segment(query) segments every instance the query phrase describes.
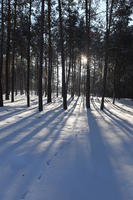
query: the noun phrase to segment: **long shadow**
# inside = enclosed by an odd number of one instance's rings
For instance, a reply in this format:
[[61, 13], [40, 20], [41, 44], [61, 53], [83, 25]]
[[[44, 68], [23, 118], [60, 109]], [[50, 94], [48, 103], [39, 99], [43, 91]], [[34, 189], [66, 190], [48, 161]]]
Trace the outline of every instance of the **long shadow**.
[[0, 119], [1, 121], [7, 119], [11, 117], [22, 113], [26, 111], [29, 112], [27, 111], [32, 111], [32, 110], [36, 108], [34, 107], [35, 108], [31, 108], [27, 110], [25, 109], [27, 108], [25, 105], [23, 109], [22, 107], [16, 108], [17, 107], [13, 108], [12, 106], [12, 109], [13, 111], [1, 116], [0, 115]]
[[133, 125], [132, 125], [126, 121], [122, 119], [116, 115], [112, 112], [110, 111], [106, 108], [105, 108], [103, 112], [111, 119], [112, 119], [113, 123], [120, 127], [120, 128], [124, 130], [125, 134], [127, 132], [130, 137], [130, 135], [133, 136]]
[[111, 120], [112, 124], [114, 124], [118, 127], [124, 131], [124, 133], [126, 133], [129, 135], [127, 136], [132, 136], [133, 134], [133, 125], [132, 125], [126, 121], [122, 119], [118, 116], [109, 110], [105, 107], [103, 111], [100, 110], [97, 106], [94, 100], [90, 102], [92, 102], [92, 104], [96, 110], [100, 115], [106, 122], [106, 123], [110, 124], [109, 123], [106, 119], [104, 115], [102, 113], [106, 114], [106, 117], [107, 115], [110, 120]]
[[[18, 147], [19, 147], [23, 144], [29, 140], [34, 136], [38, 134], [38, 132], [49, 125], [50, 125], [50, 127], [48, 133], [42, 139], [42, 140], [34, 145], [32, 150], [36, 148], [41, 143], [42, 143], [47, 140], [50, 136], [54, 134], [54, 138], [50, 141], [48, 147], [43, 150], [40, 154], [37, 159], [38, 160], [33, 168], [36, 169], [30, 172], [29, 172], [28, 176], [25, 177], [25, 181], [18, 185], [17, 189], [16, 187], [17, 194], [19, 190], [21, 191], [24, 186], [23, 184], [26, 182], [27, 184], [25, 185], [29, 186], [31, 182], [32, 184], [32, 179], [36, 176], [39, 170], [37, 170], [38, 165], [38, 161], [40, 164], [40, 168], [42, 164], [44, 165], [44, 161], [46, 165], [46, 161], [45, 158], [47, 157], [48, 153], [52, 147], [53, 145], [57, 140], [61, 133], [61, 131], [65, 125], [67, 120], [71, 116], [75, 109], [78, 101], [78, 98], [74, 103], [72, 107], [69, 110], [68, 108], [68, 112], [64, 112], [63, 108], [59, 111], [54, 113], [53, 117], [52, 115], [52, 120], [56, 119], [58, 121], [52, 125], [51, 126], [51, 121], [50, 119], [48, 120], [40, 126], [40, 125], [30, 132], [29, 135], [24, 138], [16, 144], [13, 145], [6, 150], [3, 155], [7, 155], [6, 154], [8, 151], [11, 152]], [[13, 181], [12, 179], [9, 184], [10, 186]], [[50, 159], [48, 164], [50, 164], [51, 160]], [[57, 114], [58, 116], [60, 118], [57, 118]], [[64, 118], [62, 117], [67, 116]], [[61, 115], [62, 113], [63, 115], [63, 116]], [[32, 152], [31, 150], [30, 152]], [[43, 160], [42, 158], [43, 156]], [[42, 161], [43, 163], [41, 163]]]
[[[35, 107], [30, 109], [35, 111], [30, 115], [29, 115], [26, 117], [25, 117], [22, 119], [3, 128], [0, 128], [0, 132], [1, 132], [5, 131], [4, 132], [11, 129], [15, 127], [15, 130], [17, 126], [19, 131], [21, 124], [23, 124], [23, 123], [28, 121], [28, 120], [32, 118], [36, 115], [40, 113], [39, 112]], [[52, 113], [56, 108], [57, 110], [62, 108], [62, 105], [59, 105], [57, 106], [52, 109], [48, 111], [44, 114], [43, 114], [46, 118], [50, 113], [51, 115], [51, 111]], [[70, 97], [68, 100], [68, 106], [71, 104], [72, 100]], [[27, 112], [29, 109], [25, 110], [23, 110]], [[25, 126], [27, 124], [24, 124], [24, 128]], [[47, 104], [46, 102], [45, 104]], [[23, 112], [22, 110], [21, 112]], [[19, 112], [18, 114], [20, 114]], [[36, 120], [35, 118], [34, 120]]]
[[109, 103], [110, 104], [112, 108], [114, 108], [120, 111], [121, 112], [123, 112], [127, 114], [133, 115], [133, 112], [125, 109], [120, 106], [119, 106], [116, 104], [112, 104], [112, 103], [109, 99], [108, 102], [105, 98], [105, 102]]
[[[37, 101], [35, 100], [31, 100], [31, 107], [29, 108], [27, 108], [27, 105], [13, 105], [15, 106], [10, 105], [6, 105], [4, 106], [4, 110], [8, 112], [8, 113], [5, 114], [0, 116], [0, 119], [1, 121], [9, 118], [15, 115], [21, 114], [22, 113], [26, 111], [27, 111], [27, 112], [32, 110], [36, 108], [38, 108]], [[46, 103], [44, 101], [43, 106], [44, 106], [48, 103]], [[19, 101], [22, 101], [20, 98]], [[3, 111], [2, 109], [1, 113]]]
[[[1, 121], [9, 118], [15, 115], [17, 115], [23, 113], [25, 111], [30, 111], [36, 108], [37, 106], [36, 107], [32, 107], [28, 108], [27, 107], [26, 105], [19, 105], [15, 106], [17, 105], [11, 106], [8, 105], [7, 107], [5, 104], [4, 109], [5, 110], [9, 113], [7, 113], [5, 114], [0, 116], [0, 119]], [[37, 102], [35, 102], [30, 105], [32, 106], [37, 105]]]
[[[8, 136], [5, 137], [0, 140], [0, 144], [3, 145], [7, 142], [11, 140], [20, 134], [24, 132], [28, 132], [28, 135], [24, 136], [21, 140], [13, 145], [14, 146], [17, 148], [18, 147], [22, 144], [29, 140], [34, 136], [35, 136], [37, 132], [40, 132], [42, 128], [48, 127], [52, 122], [53, 121], [57, 118], [62, 114], [67, 115], [67, 113], [64, 113], [64, 110], [60, 108], [62, 107], [60, 104], [60, 106], [50, 111], [48, 111], [40, 117], [37, 120], [36, 117], [33, 121], [33, 118], [30, 123], [24, 124], [24, 125], [21, 129], [20, 127], [14, 131], [14, 130], [9, 133]], [[77, 99], [74, 104], [72, 108], [67, 111], [69, 113], [71, 109], [74, 109], [76, 106], [78, 99]], [[37, 128], [33, 129], [29, 134], [29, 127], [31, 127], [31, 128], [36, 126], [37, 123]], [[58, 123], [54, 124], [53, 126], [59, 125], [57, 124], [61, 121], [60, 117]], [[51, 113], [52, 115], [49, 117], [49, 116]], [[8, 151], [8, 149], [5, 150]], [[49, 118], [47, 119], [48, 116]], [[10, 148], [12, 147], [11, 145]], [[27, 122], [27, 119], [26, 120]]]
[[[114, 117], [113, 117], [111, 112], [109, 113], [105, 111], [105, 108], [104, 111], [101, 111], [96, 104], [95, 101], [92, 101], [92, 105], [93, 105], [95, 109], [106, 123], [112, 126], [112, 132], [114, 128], [114, 134], [115, 132], [117, 137], [119, 136], [121, 139], [122, 144], [123, 142], [123, 146], [126, 152], [128, 152], [128, 155], [132, 156], [133, 152], [132, 148], [130, 148], [129, 142], [126, 141], [122, 136], [122, 134], [117, 135], [119, 134], [118, 133], [115, 129], [115, 127], [117, 127], [121, 130], [122, 130], [124, 134], [125, 134], [132, 139], [132, 134], [133, 130], [124, 125], [122, 119], [118, 120]], [[107, 122], [107, 117], [110, 120], [108, 121]], [[133, 126], [131, 127], [132, 129], [133, 127]]]
[[[124, 105], [125, 105], [130, 108], [133, 108], [133, 100], [129, 99], [131, 100], [128, 101], [124, 99], [120, 99], [119, 102]], [[132, 105], [131, 103], [132, 100]]]
[[118, 181], [112, 165], [111, 163], [112, 155], [112, 149], [110, 149], [110, 148], [102, 135], [102, 132], [100, 128], [97, 123], [96, 119], [91, 112], [92, 111], [88, 111], [87, 115], [88, 117], [88, 124], [90, 129], [89, 134], [90, 145], [91, 151], [91, 159], [90, 163], [92, 164], [92, 171], [91, 184], [89, 189], [90, 191], [90, 199], [97, 200], [97, 199], [104, 200], [121, 200], [123, 199], [121, 195], [119, 184], [119, 179]]
[[[48, 118], [50, 114], [51, 117], [49, 118], [49, 122], [51, 122], [54, 118], [55, 113], [59, 110], [60, 112], [61, 106], [60, 106], [56, 108], [48, 111], [44, 114], [43, 114], [38, 117], [37, 118], [37, 114], [40, 114], [38, 113], [40, 112], [35, 110], [33, 114], [32, 112], [32, 115], [30, 115], [24, 118], [17, 122], [5, 127], [0, 129], [1, 132], [4, 132], [10, 130], [12, 131], [9, 131], [7, 136], [6, 136], [1, 139], [0, 138], [0, 143], [1, 145], [4, 141], [4, 143], [11, 140], [15, 137], [17, 136], [24, 131], [29, 130], [29, 128], [32, 128], [37, 125], [35, 124], [40, 124], [41, 122], [46, 123], [47, 123], [47, 118]], [[57, 112], [57, 116], [58, 116], [58, 113]], [[52, 117], [51, 115], [52, 113]]]

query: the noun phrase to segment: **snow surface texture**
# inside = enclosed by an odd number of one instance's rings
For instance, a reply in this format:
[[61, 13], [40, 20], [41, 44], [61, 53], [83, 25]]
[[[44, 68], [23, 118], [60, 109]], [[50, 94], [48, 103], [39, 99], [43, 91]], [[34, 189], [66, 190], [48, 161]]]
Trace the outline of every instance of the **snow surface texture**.
[[68, 111], [63, 111], [61, 99], [53, 99], [54, 103], [46, 105], [46, 99], [44, 102], [44, 111], [39, 114], [37, 104], [37, 98], [33, 97], [30, 109], [26, 107], [26, 97], [17, 97], [15, 104], [7, 101], [4, 108], [0, 108], [0, 200], [89, 200], [133, 200], [133, 102], [130, 100], [117, 101], [113, 106], [110, 99], [106, 99], [105, 109], [102, 113], [99, 109], [100, 105], [100, 101], [97, 97], [91, 99], [91, 111], [86, 111], [84, 100], [83, 98], [75, 98], [73, 101], [69, 98], [69, 104]]

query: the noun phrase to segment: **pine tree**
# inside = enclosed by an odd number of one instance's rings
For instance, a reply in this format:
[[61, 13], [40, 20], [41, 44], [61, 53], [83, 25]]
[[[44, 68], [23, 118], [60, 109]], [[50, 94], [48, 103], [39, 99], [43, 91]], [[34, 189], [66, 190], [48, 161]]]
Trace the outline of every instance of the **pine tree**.
[[65, 64], [64, 49], [64, 44], [63, 33], [62, 18], [62, 7], [61, 2], [62, 1], [58, 0], [59, 14], [60, 31], [60, 35], [61, 47], [61, 54], [62, 70], [62, 89], [63, 103], [63, 107], [66, 111], [67, 107], [67, 99], [66, 88], [65, 73]]
[[13, 36], [13, 46], [12, 50], [13, 48], [12, 57], [12, 90], [11, 97], [11, 101], [14, 102], [14, 66], [15, 68], [14, 64], [15, 66], [14, 60], [15, 62], [16, 45], [16, 14], [17, 0], [14, 0], [14, 21]]
[[48, 88], [47, 92], [48, 92], [47, 102], [50, 103], [51, 101], [51, 97], [52, 89], [51, 85], [52, 73], [52, 50], [51, 35], [51, 0], [48, 0]]
[[29, 108], [30, 104], [30, 53], [31, 39], [31, 21], [32, 7], [32, 0], [30, 0], [29, 3], [29, 16], [28, 20], [29, 18], [28, 23], [29, 23], [28, 26], [28, 40], [27, 43], [28, 41], [27, 52], [27, 105]]
[[[85, 4], [86, 14], [86, 32], [87, 48], [87, 70], [86, 85], [86, 108], [90, 108], [90, 55], [89, 51], [90, 43], [90, 30], [91, 14], [91, 0], [89, 0], [89, 2], [88, 4], [88, 0], [86, 0]], [[88, 7], [89, 5], [89, 9]]]
[[4, 1], [2, 0], [1, 5], [1, 34], [0, 49], [0, 107], [4, 106], [3, 105], [3, 94], [2, 79], [3, 65], [3, 44], [4, 30]]
[[11, 19], [11, 11], [10, 4], [10, 0], [8, 0], [7, 3], [7, 13], [8, 11], [7, 16], [7, 34], [6, 49], [6, 97], [5, 95], [6, 100], [9, 100], [10, 89], [9, 88], [9, 83], [10, 79], [9, 79], [10, 63], [10, 37], [11, 25], [11, 21], [10, 23]]
[[38, 81], [39, 85], [38, 91], [39, 97], [39, 111], [42, 111], [43, 109], [43, 102], [42, 95], [43, 97], [42, 92], [42, 81], [43, 65], [43, 56], [44, 40], [43, 36], [44, 32], [44, 0], [42, 0], [41, 3], [41, 26], [40, 41], [40, 60], [39, 73], [39, 77], [38, 75], [39, 79]]

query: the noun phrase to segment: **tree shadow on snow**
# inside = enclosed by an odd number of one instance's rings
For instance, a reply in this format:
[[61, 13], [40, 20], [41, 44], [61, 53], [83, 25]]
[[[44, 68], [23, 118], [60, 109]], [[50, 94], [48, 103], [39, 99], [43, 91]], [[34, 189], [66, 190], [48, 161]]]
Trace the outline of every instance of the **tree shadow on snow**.
[[[61, 133], [63, 128], [64, 128], [67, 121], [72, 114], [76, 107], [78, 101], [78, 97], [77, 99], [72, 102], [71, 98], [70, 100], [69, 98], [68, 104], [72, 103], [73, 104], [69, 107], [67, 111], [62, 110], [62, 105], [57, 106], [57, 107], [43, 113], [38, 117], [34, 116], [38, 113], [34, 112], [31, 116], [26, 117], [26, 119], [22, 119], [18, 122], [16, 122], [16, 124], [3, 128], [3, 131], [7, 130], [11, 130], [9, 134], [0, 140], [1, 146], [10, 141], [15, 141], [16, 137], [23, 133], [22, 137], [14, 143], [12, 143], [5, 148], [0, 155], [3, 160], [4, 162], [4, 159], [8, 158], [8, 154], [13, 156], [14, 152], [16, 153], [17, 151], [18, 159], [20, 160], [27, 159], [24, 161], [27, 166], [27, 175], [23, 176], [22, 179], [15, 189], [16, 191], [13, 198], [14, 200], [20, 198], [20, 191], [24, 188], [27, 190], [24, 185], [26, 182], [27, 188], [31, 184], [34, 178], [36, 177], [39, 170], [38, 165], [40, 169], [43, 165], [49, 165], [51, 161], [51, 157], [50, 159], [47, 158], [48, 154], [48, 153], [52, 148], [54, 144], [60, 136]], [[48, 146], [41, 150], [41, 152], [35, 153], [37, 148], [42, 144], [49, 140]], [[14, 178], [10, 180], [7, 184], [7, 187], [12, 186], [14, 181], [21, 178], [16, 174]], [[47, 132], [39, 138], [39, 133], [46, 128], [47, 128]], [[30, 159], [32, 164], [33, 161], [32, 171], [31, 169], [30, 171], [31, 166], [29, 162]], [[14, 131], [13, 127], [17, 127]], [[23, 165], [22, 163], [22, 167], [21, 171], [23, 169]], [[14, 163], [15, 162], [11, 160], [11, 162], [13, 162]], [[21, 169], [21, 163], [20, 165], [19, 169], [20, 167]], [[40, 166], [37, 164], [40, 163]], [[28, 168], [29, 166], [29, 170], [28, 172]], [[3, 191], [3, 195], [5, 191]], [[50, 140], [48, 139], [51, 138]], [[36, 156], [34, 155], [37, 154]]]
[[102, 131], [97, 122], [97, 120], [90, 110], [89, 112], [88, 110], [88, 115], [89, 135], [89, 139], [90, 143], [91, 155], [90, 163], [92, 166], [92, 172], [90, 184], [87, 189], [90, 191], [90, 199], [97, 200], [97, 199], [104, 200], [122, 200], [118, 181], [111, 162], [112, 154], [111, 150], [107, 143], [107, 142], [102, 135]]

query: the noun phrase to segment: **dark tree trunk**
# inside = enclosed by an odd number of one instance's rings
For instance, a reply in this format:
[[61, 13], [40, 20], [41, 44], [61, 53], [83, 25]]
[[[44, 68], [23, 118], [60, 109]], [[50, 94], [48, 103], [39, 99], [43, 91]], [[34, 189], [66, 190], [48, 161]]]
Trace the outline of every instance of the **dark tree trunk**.
[[57, 56], [57, 98], [59, 95], [59, 71], [58, 58], [58, 54]]
[[[86, 107], [87, 109], [90, 108], [90, 60], [89, 56], [90, 57], [89, 53], [90, 37], [90, 25], [91, 9], [91, 0], [89, 0], [89, 3], [88, 3], [88, 0], [86, 0], [86, 31], [87, 47], [87, 70], [86, 85]], [[89, 4], [89, 8], [88, 10], [88, 5]]]
[[66, 91], [67, 93], [69, 81], [70, 77], [70, 73], [72, 66], [72, 31], [71, 16], [71, 1], [69, 0], [69, 10], [68, 8], [69, 15], [69, 65], [67, 78], [66, 85]]
[[32, 0], [30, 0], [29, 5], [30, 3], [29, 8], [29, 18], [28, 33], [28, 40], [27, 55], [27, 107], [31, 106], [30, 105], [30, 51], [31, 37], [31, 19], [32, 5]]
[[92, 87], [93, 89], [93, 93], [94, 97], [96, 95], [95, 92], [96, 94], [95, 89], [95, 80], [96, 74], [96, 70], [95, 57], [94, 59], [94, 64], [93, 77], [93, 82]]
[[104, 108], [104, 101], [106, 89], [106, 81], [107, 77], [108, 63], [109, 44], [110, 30], [112, 18], [112, 14], [113, 8], [114, 0], [111, 1], [111, 5], [110, 12], [109, 14], [109, 4], [108, 0], [106, 0], [106, 28], [105, 43], [105, 62], [104, 69], [103, 84], [102, 95], [101, 106], [101, 110], [105, 109]]
[[42, 81], [43, 65], [43, 54], [44, 40], [43, 36], [44, 32], [44, 0], [42, 0], [41, 11], [41, 28], [40, 43], [40, 65], [39, 70], [39, 74], [38, 78], [39, 76], [39, 82], [38, 80], [39, 86], [38, 90], [39, 98], [39, 111], [42, 111], [43, 109], [43, 101], [42, 96], [43, 98], [42, 91]]
[[14, 0], [14, 21], [13, 36], [13, 46], [12, 61], [12, 88], [11, 97], [11, 101], [14, 102], [14, 67], [15, 55], [16, 41], [16, 12], [17, 0]]
[[23, 90], [24, 92], [24, 79], [23, 81], [24, 77], [23, 72], [24, 74], [23, 69], [23, 59], [22, 54], [21, 52], [21, 56], [20, 67], [20, 71], [19, 69], [20, 73], [20, 94], [23, 95], [24, 94]]
[[79, 80], [78, 93], [79, 98], [81, 94], [81, 57], [80, 55], [79, 68]]
[[117, 58], [116, 56], [116, 61], [114, 65], [114, 69], [113, 80], [113, 102], [111, 103], [115, 104], [116, 94], [116, 79], [117, 75], [116, 77], [117, 73], [116, 75], [117, 71], [116, 68], [117, 70]]
[[35, 93], [38, 97], [38, 93], [39, 81], [39, 64], [38, 63], [39, 57], [40, 56], [36, 55], [36, 59], [35, 70]]
[[47, 87], [48, 84], [48, 80], [47, 82], [48, 77], [48, 75], [47, 77], [48, 71], [47, 60], [47, 56], [45, 54], [45, 96], [46, 98], [48, 91], [47, 93], [48, 85]]
[[10, 28], [11, 30], [10, 23], [11, 18], [10, 20], [11, 16], [10, 5], [10, 0], [8, 0], [7, 5], [8, 3], [8, 9], [7, 24], [7, 37], [6, 52], [6, 94], [5, 96], [6, 100], [9, 100], [9, 95], [10, 91], [9, 86], [9, 77], [10, 63]]
[[62, 18], [62, 9], [61, 2], [62, 1], [58, 0], [59, 12], [59, 16], [60, 28], [60, 32], [61, 48], [61, 53], [62, 69], [62, 89], [63, 103], [63, 107], [66, 111], [67, 107], [67, 93], [66, 88], [65, 73], [65, 65], [64, 50], [64, 44], [63, 33]]
[[4, 106], [3, 105], [3, 92], [2, 83], [2, 79], [3, 65], [3, 44], [4, 30], [4, 18], [3, 20], [4, 14], [3, 12], [4, 6], [3, 0], [2, 0], [1, 5], [1, 39], [0, 43], [1, 41], [0, 52], [0, 107]]
[[48, 25], [49, 39], [48, 54], [49, 63], [48, 70], [48, 90], [47, 103], [50, 103], [51, 101], [51, 97], [52, 89], [51, 85], [52, 73], [52, 51], [51, 36], [51, 0], [48, 0]]

